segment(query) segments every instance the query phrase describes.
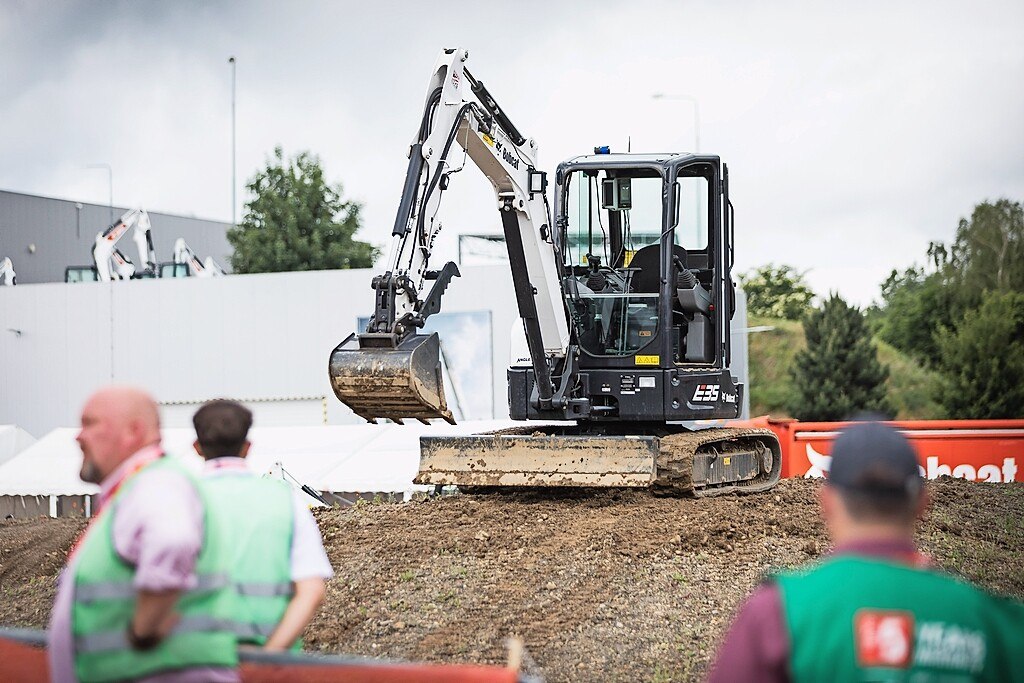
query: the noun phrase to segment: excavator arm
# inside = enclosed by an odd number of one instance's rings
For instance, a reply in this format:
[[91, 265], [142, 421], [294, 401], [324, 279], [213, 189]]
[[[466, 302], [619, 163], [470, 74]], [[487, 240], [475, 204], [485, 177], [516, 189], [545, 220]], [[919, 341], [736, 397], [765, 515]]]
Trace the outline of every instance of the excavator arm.
[[[150, 220], [148, 214], [143, 208], [128, 210], [116, 222], [112, 224], [102, 233], [98, 234], [93, 249], [93, 256], [99, 280], [104, 281], [115, 279], [129, 279], [135, 277], [154, 277], [156, 272], [156, 261]], [[141, 270], [136, 267], [132, 260], [123, 254], [116, 246], [120, 239], [134, 227], [133, 239], [137, 248]]]
[[504, 231], [519, 310], [538, 381], [536, 401], [548, 406], [561, 394], [553, 373], [566, 363], [570, 334], [560, 286], [561, 259], [556, 256], [546, 199], [546, 174], [537, 170], [537, 143], [521, 134], [482, 83], [465, 68], [468, 52], [462, 49], [442, 50], [432, 72], [420, 126], [409, 151], [409, 162], [384, 273], [372, 278], [376, 306], [365, 331], [352, 334], [333, 351], [328, 372], [337, 397], [370, 422], [379, 418], [452, 419], [444, 400], [437, 334], [418, 334], [429, 316], [440, 310], [440, 298], [459, 268], [451, 261], [438, 270], [431, 270], [432, 249], [442, 226], [438, 213], [442, 194], [467, 157], [481, 170], [494, 189]]
[[[183, 238], [179, 238], [175, 241], [173, 257], [173, 265], [185, 265], [190, 276], [202, 278], [221, 276], [225, 274], [223, 269], [211, 256], [207, 256], [205, 260], [201, 260]], [[178, 275], [167, 275], [173, 277]]]

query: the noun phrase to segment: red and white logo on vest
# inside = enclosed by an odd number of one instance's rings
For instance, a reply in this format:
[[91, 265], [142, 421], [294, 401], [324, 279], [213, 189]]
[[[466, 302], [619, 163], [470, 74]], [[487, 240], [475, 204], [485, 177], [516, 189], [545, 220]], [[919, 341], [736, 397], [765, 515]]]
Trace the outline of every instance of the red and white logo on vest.
[[855, 642], [858, 664], [863, 667], [907, 668], [911, 662], [913, 651], [914, 618], [912, 613], [899, 611], [859, 610], [854, 617]]

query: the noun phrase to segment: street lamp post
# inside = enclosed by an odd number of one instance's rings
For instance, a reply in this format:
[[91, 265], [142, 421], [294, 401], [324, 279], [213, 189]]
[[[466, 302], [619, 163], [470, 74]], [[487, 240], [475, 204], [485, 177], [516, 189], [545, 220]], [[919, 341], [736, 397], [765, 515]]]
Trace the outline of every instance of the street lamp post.
[[236, 84], [236, 61], [234, 56], [231, 56], [228, 61], [231, 66], [232, 77], [231, 84], [231, 114], [232, 122], [231, 126], [232, 134], [232, 179], [231, 183], [232, 189], [231, 193], [232, 211], [232, 225], [237, 226], [236, 217], [236, 130], [235, 100]]
[[653, 93], [651, 99], [670, 100], [678, 100], [690, 102], [693, 106], [694, 116], [694, 135], [695, 143], [694, 152], [699, 154], [700, 148], [700, 125], [699, 104], [697, 98], [693, 96], [684, 94], [675, 94]]
[[85, 168], [96, 169], [106, 169], [108, 173], [109, 201], [109, 223], [113, 225], [113, 202], [112, 179], [112, 169], [110, 165], [105, 163], [98, 163], [94, 164], [88, 164]]

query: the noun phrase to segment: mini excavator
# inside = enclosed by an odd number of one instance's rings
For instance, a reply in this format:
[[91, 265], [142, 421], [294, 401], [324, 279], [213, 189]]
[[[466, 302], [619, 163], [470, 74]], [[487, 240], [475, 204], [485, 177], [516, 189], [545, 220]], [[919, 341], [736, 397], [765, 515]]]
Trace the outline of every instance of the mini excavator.
[[529, 355], [508, 370], [509, 415], [526, 427], [465, 437], [422, 437], [418, 483], [481, 490], [509, 487], [633, 487], [700, 496], [766, 490], [778, 482], [781, 463], [779, 442], [771, 430], [751, 428], [692, 429], [694, 421], [738, 418], [744, 388], [730, 373], [730, 327], [736, 291], [732, 278], [734, 222], [727, 167], [718, 156], [699, 154], [620, 154], [603, 147], [559, 164], [553, 178], [553, 212], [548, 197], [549, 176], [537, 166], [537, 143], [520, 132], [481, 81], [466, 68], [467, 50], [443, 49], [432, 72], [421, 122], [412, 146], [385, 271], [372, 279], [375, 307], [364, 331], [353, 333], [331, 352], [329, 379], [338, 398], [366, 420], [453, 419], [445, 401], [437, 334], [420, 333], [428, 317], [440, 311], [442, 295], [460, 271], [453, 261], [438, 269], [430, 264], [440, 199], [461, 162], [459, 147], [493, 184]]

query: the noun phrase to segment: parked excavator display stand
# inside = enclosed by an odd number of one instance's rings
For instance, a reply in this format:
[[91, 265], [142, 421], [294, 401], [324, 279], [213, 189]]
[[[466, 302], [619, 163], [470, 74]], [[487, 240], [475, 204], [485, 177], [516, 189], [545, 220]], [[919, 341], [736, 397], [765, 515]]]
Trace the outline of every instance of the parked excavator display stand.
[[385, 272], [372, 279], [376, 306], [365, 331], [353, 333], [333, 350], [329, 363], [330, 382], [338, 398], [365, 419], [452, 419], [445, 402], [437, 336], [418, 333], [429, 316], [440, 311], [442, 295], [459, 273], [454, 262], [433, 270], [431, 252], [439, 229], [438, 205], [452, 173], [463, 166], [457, 144], [490, 181], [495, 191], [529, 358], [508, 368], [511, 419], [527, 421], [523, 428], [469, 437], [422, 437], [419, 483], [477, 488], [533, 486], [640, 487], [703, 495], [768, 489], [778, 481], [781, 464], [779, 441], [769, 429], [695, 428], [695, 423], [738, 418], [744, 389], [730, 371], [730, 328], [735, 302], [733, 278], [733, 213], [726, 165], [717, 156], [698, 154], [613, 154], [606, 148], [560, 163], [553, 177], [553, 203], [549, 203], [549, 177], [537, 164], [537, 143], [521, 134], [484, 85], [466, 69], [466, 50], [443, 50], [435, 64], [419, 129], [413, 145]]

